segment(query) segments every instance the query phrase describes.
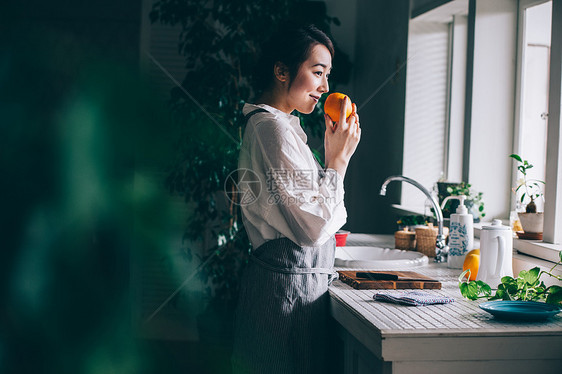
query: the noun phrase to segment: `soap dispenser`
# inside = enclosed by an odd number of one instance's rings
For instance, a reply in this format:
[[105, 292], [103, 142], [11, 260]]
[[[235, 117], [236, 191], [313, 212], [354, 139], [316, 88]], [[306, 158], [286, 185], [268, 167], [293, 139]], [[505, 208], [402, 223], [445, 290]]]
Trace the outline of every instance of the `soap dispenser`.
[[473, 249], [474, 234], [473, 223], [474, 218], [468, 211], [468, 210], [464, 203], [467, 196], [460, 195], [460, 196], [447, 196], [442, 203], [442, 210], [449, 199], [459, 199], [459, 204], [456, 212], [450, 215], [449, 249], [447, 263], [449, 268], [462, 269], [465, 257], [468, 252]]

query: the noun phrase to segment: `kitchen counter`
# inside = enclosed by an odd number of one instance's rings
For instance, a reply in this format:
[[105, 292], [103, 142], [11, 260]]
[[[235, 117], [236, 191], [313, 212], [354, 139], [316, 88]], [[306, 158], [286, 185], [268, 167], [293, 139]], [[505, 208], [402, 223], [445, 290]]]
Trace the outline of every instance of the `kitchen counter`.
[[[562, 344], [562, 313], [546, 321], [540, 322], [507, 322], [498, 320], [477, 306], [483, 301], [471, 301], [463, 298], [458, 289], [458, 275], [463, 271], [447, 268], [446, 264], [431, 263], [427, 266], [412, 268], [416, 272], [438, 279], [442, 282], [442, 289], [426, 291], [455, 298], [455, 303], [415, 307], [374, 301], [372, 297], [376, 290], [356, 290], [340, 281], [335, 281], [330, 288], [332, 314], [343, 350], [344, 373], [476, 373], [517, 373], [529, 370], [544, 373], [559, 373], [562, 367], [562, 356], [559, 351]], [[392, 235], [374, 235], [356, 234], [348, 239], [347, 245], [365, 245], [394, 247]]]

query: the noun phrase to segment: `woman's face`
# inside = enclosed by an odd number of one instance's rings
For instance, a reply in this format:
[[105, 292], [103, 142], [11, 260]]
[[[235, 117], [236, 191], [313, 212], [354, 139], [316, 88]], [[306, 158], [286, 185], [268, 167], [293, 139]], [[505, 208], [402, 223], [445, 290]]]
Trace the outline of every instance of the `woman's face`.
[[331, 69], [331, 55], [328, 49], [322, 44], [317, 44], [312, 49], [307, 60], [302, 63], [288, 91], [287, 104], [291, 107], [302, 113], [307, 114], [312, 112], [320, 97], [324, 93], [329, 91], [328, 79]]

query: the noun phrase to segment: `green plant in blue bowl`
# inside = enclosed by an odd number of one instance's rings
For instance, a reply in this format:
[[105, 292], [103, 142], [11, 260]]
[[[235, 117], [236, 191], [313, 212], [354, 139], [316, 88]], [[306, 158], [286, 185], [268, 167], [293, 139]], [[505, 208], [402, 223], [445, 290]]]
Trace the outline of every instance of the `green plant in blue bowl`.
[[562, 307], [562, 286], [558, 285], [552, 285], [547, 287], [541, 279], [542, 275], [545, 274], [562, 282], [562, 277], [553, 274], [553, 270], [562, 263], [562, 251], [559, 254], [559, 260], [549, 271], [541, 270], [538, 266], [528, 270], [522, 270], [516, 278], [510, 276], [506, 276], [501, 279], [501, 283], [497, 287], [496, 292], [492, 296], [492, 288], [486, 283], [479, 280], [469, 281], [470, 271], [469, 269], [463, 272], [459, 277], [459, 288], [463, 297], [472, 300], [477, 300], [482, 298], [490, 300], [512, 300], [542, 302]]

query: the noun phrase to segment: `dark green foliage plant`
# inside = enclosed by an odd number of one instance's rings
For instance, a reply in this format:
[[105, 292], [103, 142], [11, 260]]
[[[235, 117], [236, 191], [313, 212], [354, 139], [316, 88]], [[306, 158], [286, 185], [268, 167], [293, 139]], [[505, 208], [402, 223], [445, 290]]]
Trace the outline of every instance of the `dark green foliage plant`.
[[[232, 306], [237, 296], [239, 272], [247, 261], [251, 247], [241, 220], [238, 197], [235, 193], [235, 185], [224, 181], [235, 180], [238, 158], [245, 123], [241, 111], [245, 102], [253, 99], [256, 95], [251, 84], [251, 74], [262, 43], [267, 40], [278, 24], [288, 19], [315, 24], [329, 35], [331, 24], [339, 25], [339, 20], [326, 15], [325, 3], [294, 0], [248, 2], [244, 1], [162, 0], [155, 3], [150, 14], [151, 22], [181, 26], [177, 50], [185, 59], [186, 74], [180, 86], [171, 90], [170, 103], [172, 119], [178, 130], [176, 160], [165, 182], [171, 193], [182, 195], [192, 212], [186, 225], [184, 238], [187, 242], [202, 246], [204, 251], [198, 254], [202, 263], [206, 264], [199, 274], [212, 300]], [[313, 137], [322, 136], [324, 129], [324, 118], [319, 104], [313, 113], [305, 116], [297, 114], [305, 131]], [[336, 54], [331, 82], [345, 81], [349, 76], [350, 65], [347, 57], [336, 46]], [[189, 257], [195, 251], [187, 248]]]

